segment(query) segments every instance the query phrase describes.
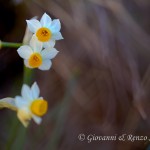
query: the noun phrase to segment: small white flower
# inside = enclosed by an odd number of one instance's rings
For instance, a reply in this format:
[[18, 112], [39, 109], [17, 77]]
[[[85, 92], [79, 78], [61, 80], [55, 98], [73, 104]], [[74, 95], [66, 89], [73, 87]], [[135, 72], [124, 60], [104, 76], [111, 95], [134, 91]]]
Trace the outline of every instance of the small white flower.
[[28, 27], [30, 31], [34, 33], [38, 39], [40, 41], [44, 43], [44, 45], [43, 45], [45, 48], [50, 46], [53, 47], [54, 47], [56, 39], [57, 40], [63, 39], [63, 38], [60, 32], [61, 26], [59, 19], [55, 19], [53, 20], [45, 13], [44, 12], [43, 16], [42, 16], [40, 21], [39, 21], [36, 19], [26, 20], [27, 22]]
[[17, 115], [19, 119], [23, 124], [26, 128], [28, 125], [29, 121], [30, 121], [32, 117], [34, 121], [38, 124], [40, 124], [42, 120], [41, 117], [42, 116], [47, 112], [48, 105], [46, 100], [45, 100], [41, 97], [39, 97], [40, 91], [38, 86], [36, 82], [32, 85], [32, 87], [31, 88], [25, 84], [22, 86], [21, 95], [23, 96], [16, 96], [15, 99], [15, 104], [17, 108]]
[[23, 96], [16, 96], [15, 99], [15, 104], [17, 108], [17, 115], [19, 119], [23, 124], [26, 128], [27, 127], [31, 118], [38, 124], [40, 124], [42, 120], [41, 117], [42, 116], [47, 112], [48, 106], [47, 101], [45, 100], [41, 97], [39, 97], [40, 91], [38, 86], [36, 82], [32, 85], [32, 87], [31, 88], [25, 84], [22, 86], [21, 95]]
[[6, 107], [7, 108], [11, 109], [15, 111], [17, 111], [17, 115], [19, 119], [25, 127], [27, 127], [29, 123], [29, 121], [33, 118], [34, 121], [38, 124], [40, 124], [42, 120], [42, 118], [41, 117], [47, 112], [48, 108], [48, 104], [46, 100], [45, 100], [41, 97], [39, 97], [40, 91], [38, 86], [36, 82], [31, 86], [31, 88], [25, 84], [22, 86], [21, 95], [23, 96], [17, 96], [14, 98], [4, 98], [0, 100], [0, 108]]
[[37, 36], [32, 36], [32, 38], [30, 42], [30, 46], [28, 45], [21, 46], [17, 51], [20, 57], [22, 57], [24, 60], [24, 64], [25, 62], [26, 67], [31, 68], [39, 68], [41, 70], [49, 70], [52, 64], [51, 59], [52, 59], [56, 56], [58, 52], [55, 48], [51, 47], [46, 48], [42, 50], [42, 42], [39, 42], [36, 37]]

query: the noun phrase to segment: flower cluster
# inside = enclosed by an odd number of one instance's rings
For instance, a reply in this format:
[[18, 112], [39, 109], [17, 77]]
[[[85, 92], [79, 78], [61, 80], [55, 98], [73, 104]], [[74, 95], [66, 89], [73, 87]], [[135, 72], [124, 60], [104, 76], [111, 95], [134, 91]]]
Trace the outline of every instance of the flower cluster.
[[[63, 39], [63, 38], [60, 32], [61, 26], [59, 19], [56, 19], [52, 20], [45, 12], [44, 14], [40, 20], [40, 22], [36, 19], [27, 20], [27, 24], [28, 28], [32, 34], [32, 36], [28, 45], [24, 45], [18, 48], [17, 52], [18, 52], [19, 56], [23, 58], [25, 66], [31, 69], [33, 68], [37, 68], [41, 70], [49, 70], [52, 64], [51, 59], [52, 59], [57, 55], [58, 51], [54, 47], [57, 39], [58, 40]], [[39, 97], [40, 91], [40, 90], [36, 82], [31, 87], [27, 86], [29, 85], [23, 84], [21, 92], [21, 96], [17, 96], [14, 98], [5, 98], [0, 100], [0, 108], [2, 107], [6, 107], [11, 109], [17, 111], [17, 115], [19, 119], [25, 127], [27, 127], [29, 123], [29, 122], [32, 118], [37, 124], [40, 124], [42, 120], [42, 116], [46, 113], [48, 108], [48, 104], [46, 100], [41, 97]]]
[[61, 26], [59, 19], [54, 19], [52, 22], [52, 20], [45, 12], [40, 21], [39, 21], [36, 19], [27, 20], [27, 25], [29, 29], [33, 34], [33, 35], [29, 44], [30, 45], [25, 45], [20, 47], [17, 51], [20, 57], [21, 57], [24, 59], [24, 63], [26, 67], [31, 68], [37, 68], [41, 70], [49, 70], [52, 64], [51, 59], [52, 59], [57, 55], [58, 51], [54, 48], [56, 41], [57, 40], [63, 39], [63, 38], [60, 32]]

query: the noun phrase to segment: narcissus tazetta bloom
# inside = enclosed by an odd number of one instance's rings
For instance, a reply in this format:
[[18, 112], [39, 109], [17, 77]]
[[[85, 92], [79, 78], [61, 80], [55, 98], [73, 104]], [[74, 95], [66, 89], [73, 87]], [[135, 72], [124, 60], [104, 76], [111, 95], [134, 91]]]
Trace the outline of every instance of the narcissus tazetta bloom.
[[41, 97], [39, 97], [40, 91], [38, 86], [36, 82], [31, 86], [31, 89], [28, 85], [24, 84], [22, 87], [21, 94], [21, 96], [17, 96], [14, 98], [9, 98], [11, 97], [5, 98], [0, 100], [0, 108], [1, 108], [5, 107], [15, 111], [17, 111], [17, 115], [19, 119], [25, 127], [27, 127], [29, 123], [29, 122], [32, 118], [37, 124], [40, 124], [42, 120], [41, 116], [42, 117], [45, 113], [46, 114], [48, 108], [48, 104], [46, 100], [45, 100]]
[[24, 64], [25, 62], [26, 67], [31, 68], [39, 68], [41, 70], [49, 70], [52, 64], [51, 59], [52, 59], [56, 56], [58, 52], [55, 48], [51, 47], [48, 47], [42, 50], [42, 46], [43, 44], [37, 40], [36, 36], [32, 36], [32, 38], [30, 42], [30, 45], [25, 45], [20, 47], [17, 51], [20, 57], [22, 57], [24, 60]]
[[26, 127], [31, 119], [32, 118], [38, 124], [40, 124], [42, 120], [42, 118], [41, 117], [46, 113], [48, 108], [48, 104], [46, 100], [45, 100], [41, 97], [39, 97], [40, 91], [38, 86], [36, 82], [32, 85], [32, 87], [31, 88], [25, 84], [24, 84], [22, 88], [21, 93], [22, 96], [16, 96], [15, 99], [15, 104], [17, 108], [17, 115], [19, 119], [23, 124]]
[[42, 16], [40, 21], [39, 21], [36, 19], [26, 20], [27, 22], [28, 27], [31, 32], [34, 33], [39, 41], [44, 43], [44, 45], [43, 45], [45, 48], [50, 46], [53, 47], [54, 47], [56, 39], [57, 40], [63, 39], [63, 38], [60, 32], [61, 26], [59, 19], [56, 19], [52, 20], [45, 12], [43, 16]]

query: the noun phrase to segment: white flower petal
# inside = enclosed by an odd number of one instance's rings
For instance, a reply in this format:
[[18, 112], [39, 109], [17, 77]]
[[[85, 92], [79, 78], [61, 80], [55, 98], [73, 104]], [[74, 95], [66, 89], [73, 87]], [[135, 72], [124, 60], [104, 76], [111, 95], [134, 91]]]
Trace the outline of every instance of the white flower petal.
[[59, 32], [61, 28], [61, 25], [59, 19], [54, 19], [49, 27], [53, 34], [54, 33]]
[[30, 31], [27, 25], [26, 29], [23, 39], [22, 43], [25, 45], [28, 45], [32, 37], [33, 33], [31, 32]]
[[49, 17], [51, 16], [49, 16], [45, 13], [44, 13], [40, 21], [40, 22], [43, 28], [44, 27], [48, 27], [48, 25], [50, 25], [52, 21], [53, 20]]
[[20, 57], [22, 57], [24, 59], [28, 59], [33, 52], [31, 48], [29, 46], [25, 45], [26, 46], [21, 46], [17, 51]]
[[21, 108], [28, 105], [28, 101], [24, 100], [21, 96], [16, 96], [15, 99], [15, 106], [16, 104], [17, 108]]
[[30, 66], [28, 60], [24, 60], [24, 62], [25, 66], [29, 68], [34, 68]]
[[28, 27], [31, 32], [36, 33], [36, 32], [40, 27], [41, 29], [41, 23], [36, 19], [32, 19], [30, 20], [26, 20]]
[[32, 116], [31, 115], [30, 111], [26, 108], [21, 108], [23, 109], [19, 109], [17, 113], [17, 116], [23, 125], [26, 127], [28, 126], [29, 122], [30, 121]]
[[59, 51], [58, 51], [54, 48], [47, 48], [45, 49], [41, 52], [41, 54], [43, 59], [52, 59], [56, 56]]
[[29, 87], [29, 85], [28, 87], [25, 83], [22, 88], [21, 92], [23, 99], [24, 99], [28, 101], [32, 101], [33, 99], [32, 95], [31, 90]]
[[35, 81], [31, 88], [33, 99], [37, 99], [39, 97], [40, 91], [40, 90], [36, 82]]
[[55, 40], [59, 40], [63, 39], [62, 34], [59, 32], [54, 33], [52, 35], [52, 39]]
[[38, 68], [41, 70], [49, 70], [52, 64], [52, 62], [48, 59], [44, 60], [43, 59], [42, 65]]
[[34, 121], [38, 124], [40, 124], [42, 122], [42, 118], [37, 116], [33, 114], [32, 113], [32, 117]]
[[43, 43], [43, 47], [46, 48], [50, 47], [54, 47], [56, 42], [54, 42], [56, 41], [51, 39], [50, 41], [46, 42]]
[[30, 46], [31, 46], [34, 52], [36, 52], [40, 53], [42, 49], [43, 43], [39, 41], [35, 35], [33, 35], [30, 42]]

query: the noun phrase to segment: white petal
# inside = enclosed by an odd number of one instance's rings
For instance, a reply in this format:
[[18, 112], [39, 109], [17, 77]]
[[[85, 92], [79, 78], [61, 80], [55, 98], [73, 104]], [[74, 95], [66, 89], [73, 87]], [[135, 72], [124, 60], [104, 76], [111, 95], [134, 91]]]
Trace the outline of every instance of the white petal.
[[29, 43], [32, 37], [33, 33], [31, 32], [30, 31], [27, 25], [26, 29], [23, 39], [22, 43], [26, 44], [24, 45], [29, 45]]
[[42, 65], [38, 68], [41, 70], [49, 70], [52, 64], [52, 62], [48, 59], [44, 60], [43, 59]]
[[30, 42], [30, 46], [31, 46], [34, 52], [39, 52], [40, 53], [42, 49], [43, 44], [41, 44], [43, 43], [39, 41], [35, 35], [33, 35]]
[[15, 99], [15, 103], [18, 108], [24, 107], [27, 106], [28, 102], [25, 100], [20, 96], [16, 96]]
[[49, 17], [51, 16], [49, 16], [45, 13], [44, 13], [40, 21], [40, 22], [43, 28], [44, 27], [48, 27], [48, 25], [50, 25], [52, 21], [53, 20]]
[[33, 99], [37, 99], [39, 97], [40, 91], [38, 86], [36, 82], [35, 81], [31, 88]]
[[32, 114], [32, 117], [34, 121], [38, 124], [40, 124], [42, 120], [42, 118]]
[[43, 47], [46, 48], [50, 47], [54, 47], [56, 42], [54, 42], [56, 41], [51, 39], [50, 41], [46, 42], [43, 43]]
[[43, 59], [52, 59], [56, 56], [59, 51], [58, 51], [54, 48], [47, 48], [45, 49], [41, 52], [41, 54]]
[[30, 20], [26, 20], [29, 30], [34, 33], [40, 28], [41, 28], [41, 23], [36, 19], [32, 19]]
[[29, 121], [30, 121], [32, 116], [31, 115], [31, 114], [27, 108], [21, 108], [23, 109], [19, 109], [17, 113], [17, 116], [24, 126], [27, 127], [29, 123]]
[[21, 46], [17, 51], [20, 57], [22, 57], [24, 59], [28, 59], [31, 55], [33, 52], [31, 48], [29, 46], [25, 45], [26, 46]]
[[63, 39], [63, 38], [60, 32], [57, 32], [52, 34], [52, 39], [55, 40], [59, 40]]
[[54, 19], [49, 27], [53, 34], [54, 33], [59, 32], [61, 28], [61, 25], [59, 19]]
[[22, 88], [21, 92], [23, 99], [24, 99], [28, 101], [32, 101], [33, 99], [32, 95], [31, 90], [29, 87], [29, 85], [28, 87], [25, 83]]
[[28, 60], [24, 60], [24, 62], [25, 66], [29, 68], [34, 68], [30, 66]]

